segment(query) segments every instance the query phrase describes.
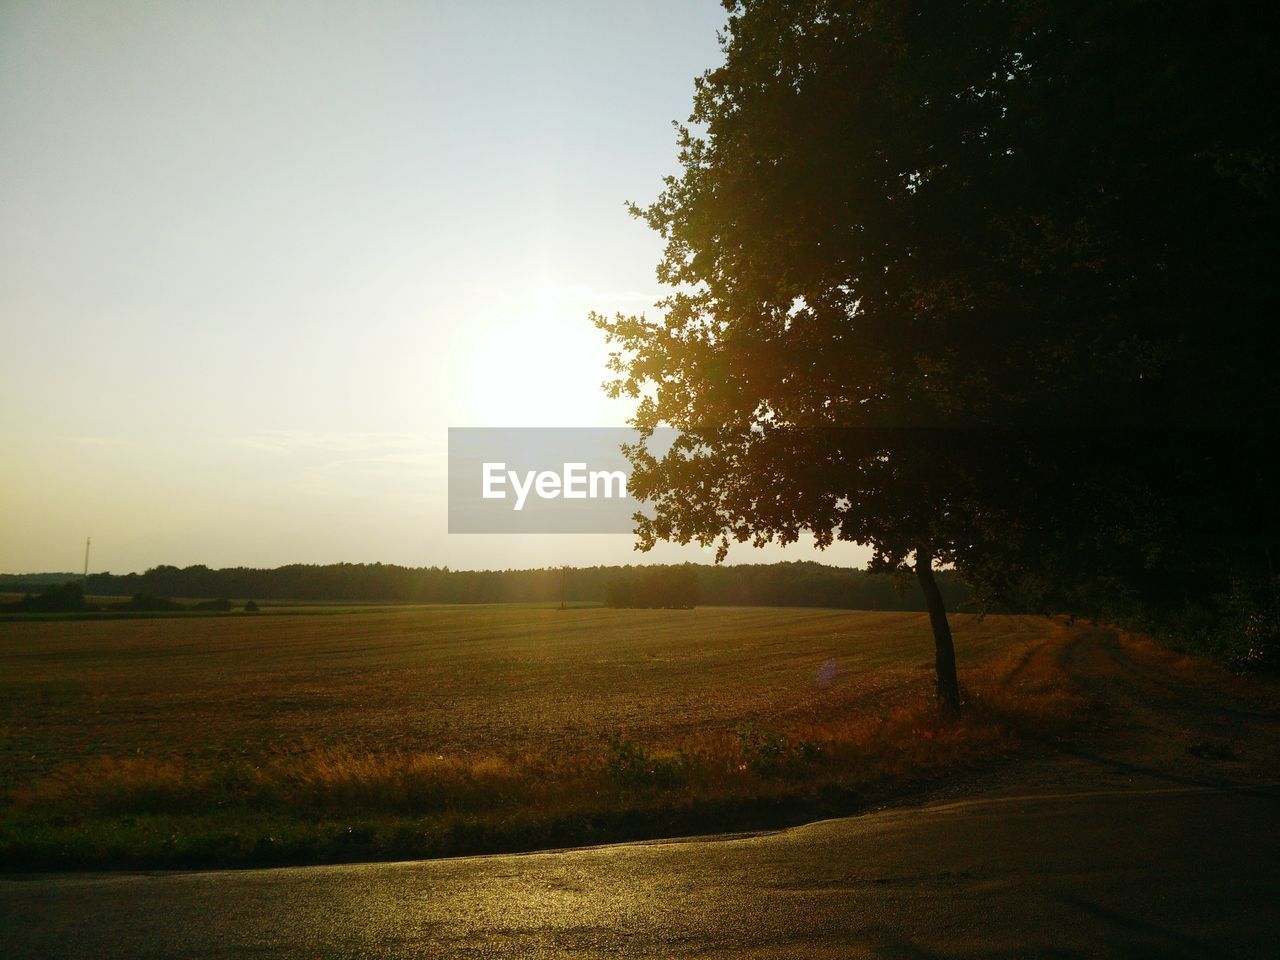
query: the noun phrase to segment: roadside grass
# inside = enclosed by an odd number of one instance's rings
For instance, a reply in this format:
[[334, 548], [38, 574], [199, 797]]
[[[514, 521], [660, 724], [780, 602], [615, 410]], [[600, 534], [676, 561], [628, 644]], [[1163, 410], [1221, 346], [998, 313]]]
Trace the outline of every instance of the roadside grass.
[[[95, 750], [73, 760], [54, 757], [9, 776], [0, 819], [0, 869], [13, 870], [107, 867], [218, 867], [448, 856], [774, 827], [851, 812], [1013, 755], [1034, 739], [1067, 731], [1089, 708], [1087, 697], [1069, 686], [1056, 655], [1071, 631], [1050, 621], [1016, 618], [961, 621], [957, 634], [974, 640], [977, 654], [961, 672], [968, 707], [959, 722], [941, 724], [933, 708], [929, 672], [920, 662], [919, 620], [908, 615], [755, 611], [680, 619], [680, 613], [583, 612], [600, 645], [627, 664], [644, 663], [661, 651], [680, 661], [645, 682], [618, 685], [618, 701], [578, 737], [550, 736], [555, 710], [529, 702], [564, 697], [563, 671], [578, 666], [596, 684], [619, 671], [611, 658], [592, 667], [578, 644], [557, 647], [549, 629], [566, 623], [545, 611], [526, 611], [502, 622], [501, 634], [518, 620], [538, 619], [544, 628], [501, 648], [550, 657], [540, 669], [522, 674], [524, 689], [488, 679], [495, 699], [470, 730], [437, 737], [437, 748], [369, 746], [369, 737], [344, 738], [321, 711], [309, 735], [209, 753], [172, 749], [131, 756]], [[806, 665], [822, 664], [810, 695], [771, 709], [754, 694], [797, 654]], [[717, 678], [723, 661], [741, 666], [740, 695], [708, 706], [696, 677], [679, 676], [698, 663]], [[134, 712], [176, 743], [180, 718], [163, 715], [163, 697], [138, 696]], [[70, 731], [93, 732], [94, 724], [75, 692], [52, 706]], [[406, 708], [404, 703], [368, 703], [348, 672], [334, 675], [366, 709]], [[650, 707], [669, 714], [657, 725], [637, 722], [635, 697], [647, 693]], [[778, 632], [788, 637], [779, 656], [759, 658], [760, 637]], [[840, 651], [842, 630], [861, 638], [867, 663]], [[436, 679], [436, 694], [464, 693]], [[146, 675], [129, 672], [135, 695]], [[63, 630], [91, 631], [93, 624], [66, 624]], [[491, 651], [477, 656], [501, 673]], [[524, 737], [503, 734], [533, 723]], [[689, 642], [690, 624], [697, 623], [700, 640]], [[678, 643], [661, 635], [685, 628]], [[418, 614], [440, 628], [440, 614]], [[440, 651], [427, 660], [438, 673]]]

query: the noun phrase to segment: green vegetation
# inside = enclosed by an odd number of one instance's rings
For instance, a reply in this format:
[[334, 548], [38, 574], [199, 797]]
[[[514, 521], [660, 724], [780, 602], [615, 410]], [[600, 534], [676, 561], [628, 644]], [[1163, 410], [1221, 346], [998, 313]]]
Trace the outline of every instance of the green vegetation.
[[769, 826], [848, 811], [1016, 751], [1028, 726], [1040, 735], [1068, 724], [1083, 702], [1060, 682], [1052, 652], [1071, 631], [1041, 617], [956, 618], [964, 652], [961, 675], [971, 708], [962, 722], [941, 726], [930, 704], [931, 652], [923, 614], [728, 608], [669, 611], [474, 605], [369, 609], [360, 613], [9, 623], [0, 646], [0, 862], [7, 869], [83, 866], [205, 866], [441, 855]]
[[[87, 592], [98, 597], [138, 596], [205, 598], [252, 597], [259, 600], [366, 603], [482, 603], [541, 602], [602, 603], [612, 588], [642, 593], [652, 587], [678, 584], [685, 606], [690, 598], [689, 587], [696, 586], [696, 603], [712, 605], [757, 606], [809, 606], [880, 610], [924, 610], [924, 602], [918, 588], [891, 576], [809, 562], [724, 566], [705, 564], [622, 566], [491, 571], [455, 571], [439, 567], [413, 568], [389, 564], [290, 565], [272, 569], [157, 566], [139, 574], [93, 574], [87, 578]], [[0, 590], [27, 591], [62, 585], [72, 574], [0, 574]], [[969, 597], [964, 583], [947, 571], [939, 574], [939, 584], [949, 604], [960, 605]]]
[[28, 593], [19, 600], [7, 605], [8, 610], [24, 613], [66, 613], [81, 612], [94, 609], [87, 603], [82, 583], [71, 581], [49, 584], [36, 595]]
[[1198, 5], [1120, 0], [880, 3], [863, 0], [727, 0], [721, 62], [697, 78], [687, 124], [678, 124], [678, 169], [649, 206], [632, 208], [665, 242], [656, 276], [670, 291], [655, 313], [593, 317], [613, 347], [611, 396], [635, 402], [637, 429], [675, 428], [680, 438], [658, 457], [641, 442], [626, 447], [634, 469], [628, 490], [650, 506], [638, 520], [639, 545], [699, 543], [724, 555], [732, 543], [850, 540], [874, 548], [873, 568], [918, 574], [935, 628], [939, 704], [954, 712], [959, 694], [944, 601], [931, 587], [934, 564], [956, 567], [981, 599], [1162, 628], [1226, 642], [1244, 622], [1260, 628], [1243, 658], [1280, 664], [1280, 631], [1264, 605], [1242, 620], [1232, 611], [1237, 583], [1277, 604], [1273, 548], [1280, 536], [1275, 438], [1280, 431], [1280, 329], [1273, 320], [1280, 276], [1274, 266], [1280, 152], [1272, 102], [1277, 79], [1271, 11], [1236, 3], [1209, 22]]
[[[75, 619], [88, 619], [100, 616], [126, 616], [168, 614], [232, 613], [233, 607], [229, 600], [223, 599], [196, 602], [188, 606], [169, 598], [142, 591], [125, 600], [87, 597], [81, 581], [69, 581], [64, 583], [51, 583], [45, 586], [38, 595], [27, 593], [19, 599], [0, 605], [0, 616], [7, 613], [7, 619], [39, 618], [42, 614]], [[246, 613], [257, 612], [257, 605], [249, 600], [243, 608]]]
[[644, 568], [631, 572], [617, 574], [605, 585], [604, 605], [615, 608], [670, 609], [691, 609], [697, 606], [699, 597], [698, 573], [696, 567], [687, 565]]

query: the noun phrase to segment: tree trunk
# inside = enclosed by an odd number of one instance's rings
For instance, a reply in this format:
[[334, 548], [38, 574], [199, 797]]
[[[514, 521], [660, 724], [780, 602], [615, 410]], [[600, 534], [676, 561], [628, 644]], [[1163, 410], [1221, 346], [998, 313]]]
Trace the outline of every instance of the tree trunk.
[[946, 717], [958, 716], [960, 709], [960, 701], [953, 641], [946, 613], [946, 609], [933, 572], [933, 552], [931, 547], [918, 546], [916, 550], [916, 574], [923, 593], [930, 618], [935, 644], [937, 699], [940, 711]]

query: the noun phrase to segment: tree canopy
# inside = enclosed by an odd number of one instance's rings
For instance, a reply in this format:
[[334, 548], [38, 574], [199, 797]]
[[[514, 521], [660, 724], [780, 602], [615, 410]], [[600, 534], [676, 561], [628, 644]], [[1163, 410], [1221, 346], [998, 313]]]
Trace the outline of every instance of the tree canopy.
[[633, 209], [666, 240], [658, 278], [673, 288], [658, 316], [594, 318], [617, 348], [611, 392], [638, 398], [638, 427], [676, 426], [683, 438], [660, 459], [635, 446], [632, 491], [653, 506], [637, 527], [642, 548], [662, 539], [716, 543], [722, 558], [731, 542], [793, 541], [807, 529], [822, 546], [838, 538], [870, 544], [882, 567], [952, 562], [988, 591], [1035, 588], [1045, 604], [1096, 604], [1101, 596], [1133, 596], [1171, 573], [1194, 568], [1210, 545], [1256, 567], [1277, 528], [1258, 458], [1269, 447], [1276, 416], [1276, 282], [1270, 263], [1275, 222], [1274, 13], [1247, 5], [1207, 13], [1192, 3], [1006, 1], [886, 4], [867, 0], [729, 0], [723, 64], [698, 78], [689, 125], [678, 125], [680, 169], [651, 206]]

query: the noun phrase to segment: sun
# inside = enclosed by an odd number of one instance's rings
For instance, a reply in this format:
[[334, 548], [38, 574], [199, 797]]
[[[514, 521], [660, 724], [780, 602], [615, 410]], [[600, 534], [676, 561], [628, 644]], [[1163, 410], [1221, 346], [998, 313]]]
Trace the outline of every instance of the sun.
[[530, 314], [477, 333], [466, 361], [466, 413], [470, 425], [496, 427], [621, 426], [626, 419], [617, 402], [606, 397], [600, 384], [608, 377], [606, 346], [587, 318], [549, 303]]

